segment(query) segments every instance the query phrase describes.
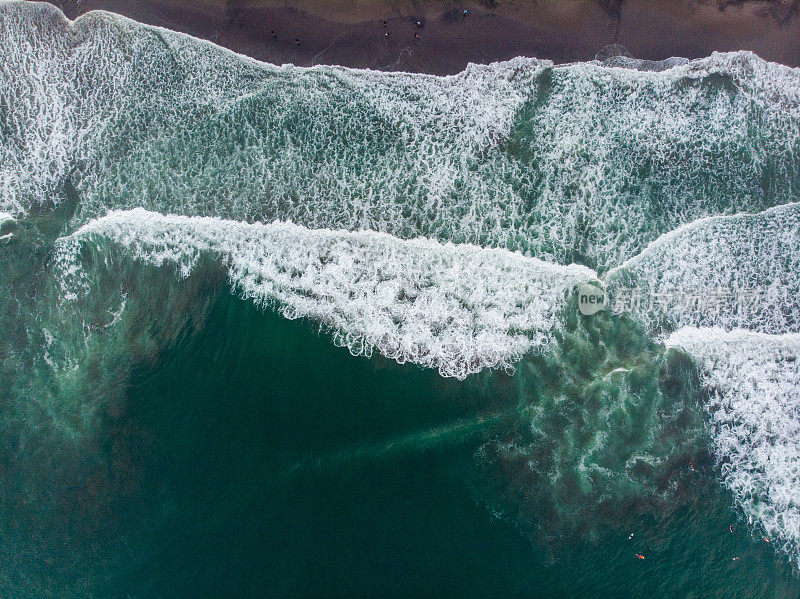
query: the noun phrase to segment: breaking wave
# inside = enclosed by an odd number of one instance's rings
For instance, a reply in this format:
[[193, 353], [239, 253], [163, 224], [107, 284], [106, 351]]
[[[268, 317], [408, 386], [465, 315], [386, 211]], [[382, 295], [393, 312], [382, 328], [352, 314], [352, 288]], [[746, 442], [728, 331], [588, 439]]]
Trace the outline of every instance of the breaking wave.
[[800, 331], [800, 205], [792, 203], [757, 213], [705, 218], [688, 224], [662, 236], [644, 251], [608, 273], [604, 279], [611, 295], [626, 289], [637, 289], [642, 299], [657, 299], [635, 307], [632, 315], [654, 333], [670, 332], [684, 326], [703, 327], [741, 328], [775, 334]]
[[355, 355], [371, 355], [373, 348], [400, 363], [408, 361], [439, 370], [441, 375], [462, 379], [485, 368], [510, 368], [523, 354], [535, 348], [543, 352], [551, 342], [558, 314], [575, 284], [593, 279], [595, 273], [586, 267], [554, 265], [505, 250], [453, 245], [424, 239], [404, 241], [383, 233], [312, 230], [288, 223], [248, 224], [205, 217], [166, 216], [139, 209], [126, 212], [113, 212], [82, 227], [63, 242], [63, 250], [58, 259], [64, 274], [67, 295], [75, 292], [74, 279], [81, 277], [76, 261], [84, 240], [93, 240], [102, 252], [103, 240], [121, 245], [136, 258], [158, 265], [173, 263], [187, 277], [201, 254], [211, 254], [228, 268], [230, 281], [244, 296], [264, 305], [276, 306], [286, 318], [308, 317], [335, 332], [334, 340]]
[[[730, 489], [749, 522], [761, 528], [768, 539], [797, 559], [800, 542], [800, 454], [797, 447], [800, 442], [800, 365], [800, 336], [800, 253], [800, 205], [792, 203], [759, 213], [705, 218], [670, 232], [605, 277], [611, 295], [625, 289], [639, 289], [643, 298], [662, 298], [658, 303], [650, 302], [630, 314], [653, 334], [665, 338], [666, 346], [683, 348], [699, 360], [709, 397], [704, 407], [713, 430], [712, 443], [723, 485]], [[687, 290], [694, 301], [679, 301]]]
[[684, 348], [699, 359], [706, 372], [705, 379], [712, 392], [707, 409], [714, 430], [713, 443], [723, 482], [733, 493], [751, 524], [756, 523], [773, 540], [791, 555], [797, 556], [800, 545], [800, 400], [800, 334], [773, 335], [737, 330], [684, 328], [670, 336], [666, 344]]

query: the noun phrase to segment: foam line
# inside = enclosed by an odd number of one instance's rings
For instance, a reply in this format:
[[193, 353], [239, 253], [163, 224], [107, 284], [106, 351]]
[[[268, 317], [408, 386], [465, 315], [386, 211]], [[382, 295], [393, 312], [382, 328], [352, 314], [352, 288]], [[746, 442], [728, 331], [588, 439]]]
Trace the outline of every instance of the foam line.
[[67, 280], [73, 280], [80, 269], [77, 250], [90, 239], [118, 243], [138, 259], [157, 265], [172, 263], [187, 277], [203, 252], [214, 256], [228, 267], [231, 280], [244, 296], [262, 304], [276, 305], [287, 318], [309, 317], [335, 332], [335, 342], [347, 346], [353, 355], [370, 354], [373, 349], [401, 363], [408, 361], [438, 370], [442, 375], [462, 379], [485, 368], [510, 368], [526, 351], [545, 348], [551, 341], [559, 310], [565, 305], [567, 294], [576, 284], [596, 277], [588, 267], [554, 265], [505, 250], [441, 243], [427, 239], [401, 240], [384, 233], [311, 230], [290, 223], [248, 224], [208, 217], [165, 216], [140, 209], [113, 212], [89, 223], [61, 243], [60, 264]]

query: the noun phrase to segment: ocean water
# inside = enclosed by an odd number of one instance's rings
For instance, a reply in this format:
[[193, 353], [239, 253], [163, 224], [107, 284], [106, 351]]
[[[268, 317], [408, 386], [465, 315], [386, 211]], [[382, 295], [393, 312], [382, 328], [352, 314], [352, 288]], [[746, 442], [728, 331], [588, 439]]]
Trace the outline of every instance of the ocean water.
[[[202, 41], [103, 12], [71, 22], [49, 4], [4, 1], [0, 14], [0, 597], [415, 597], [798, 597], [800, 584], [800, 72], [742, 52], [658, 63], [617, 58], [563, 66], [531, 58], [471, 67], [453, 77], [263, 64]], [[580, 312], [580, 289], [604, 287], [609, 307], [591, 316]]]

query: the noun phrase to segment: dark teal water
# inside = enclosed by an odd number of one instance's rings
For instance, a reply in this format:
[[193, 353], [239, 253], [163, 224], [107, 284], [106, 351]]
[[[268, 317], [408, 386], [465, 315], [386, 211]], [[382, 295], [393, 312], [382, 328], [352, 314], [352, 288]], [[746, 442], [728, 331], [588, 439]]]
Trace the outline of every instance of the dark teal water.
[[[459, 382], [411, 365], [401, 366], [383, 358], [353, 358], [306, 322], [288, 321], [234, 296], [216, 267], [207, 266], [182, 283], [166, 270], [134, 269], [142, 284], [129, 287], [124, 354], [81, 383], [83, 398], [97, 397], [100, 405], [87, 434], [74, 443], [47, 429], [11, 422], [5, 410], [6, 441], [2, 451], [3, 556], [15, 569], [6, 580], [15, 596], [204, 597], [462, 596], [797, 597], [799, 583], [786, 562], [739, 521], [731, 499], [719, 486], [702, 443], [688, 435], [697, 413], [690, 400], [675, 418], [681, 430], [665, 425], [654, 437], [676, 448], [671, 464], [655, 472], [627, 472], [640, 477], [631, 488], [595, 477], [595, 490], [581, 490], [569, 455], [555, 465], [553, 445], [565, 444], [576, 457], [592, 418], [608, 419], [609, 405], [602, 393], [579, 392], [560, 409], [552, 404], [552, 389], [565, 387], [567, 377], [591, 379], [600, 362], [647, 363], [641, 356], [661, 350], [635, 337], [635, 325], [614, 320], [573, 319], [561, 347], [576, 347], [582, 337], [617, 335], [621, 343], [590, 359], [530, 357], [513, 374], [483, 373]], [[691, 364], [675, 354], [651, 373], [641, 372], [641, 390], [651, 388], [650, 401], [667, 388], [684, 397], [692, 383]], [[642, 412], [626, 425], [609, 420], [607, 425], [628, 447], [650, 448], [647, 416]], [[177, 296], [193, 307], [176, 322], [168, 310], [160, 318], [141, 320], [160, 299], [174, 303]], [[508, 443], [517, 444], [526, 458], [489, 459]], [[154, 333], [171, 341], [143, 352], [147, 336]], [[531, 411], [539, 405], [549, 416], [531, 428]], [[110, 378], [118, 389], [103, 395]], [[659, 403], [659, 419], [668, 418]]]

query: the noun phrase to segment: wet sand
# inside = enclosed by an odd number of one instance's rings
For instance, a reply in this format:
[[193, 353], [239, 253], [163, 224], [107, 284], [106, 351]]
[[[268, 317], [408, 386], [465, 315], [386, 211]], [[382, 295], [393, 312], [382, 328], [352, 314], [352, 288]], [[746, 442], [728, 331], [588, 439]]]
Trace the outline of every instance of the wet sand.
[[278, 64], [291, 63], [298, 65], [331, 64], [378, 69], [449, 74], [461, 71], [468, 62], [484, 63], [524, 55], [564, 62], [592, 59], [605, 46], [616, 42], [626, 47], [634, 57], [658, 60], [671, 56], [702, 57], [716, 51], [751, 50], [765, 59], [793, 66], [800, 66], [800, 0], [736, 0], [722, 4], [714, 0], [492, 0], [457, 2], [449, 0], [412, 1], [398, 0], [180, 0], [54, 0], [71, 19], [94, 9], [110, 10], [143, 22], [185, 32], [256, 58]]

